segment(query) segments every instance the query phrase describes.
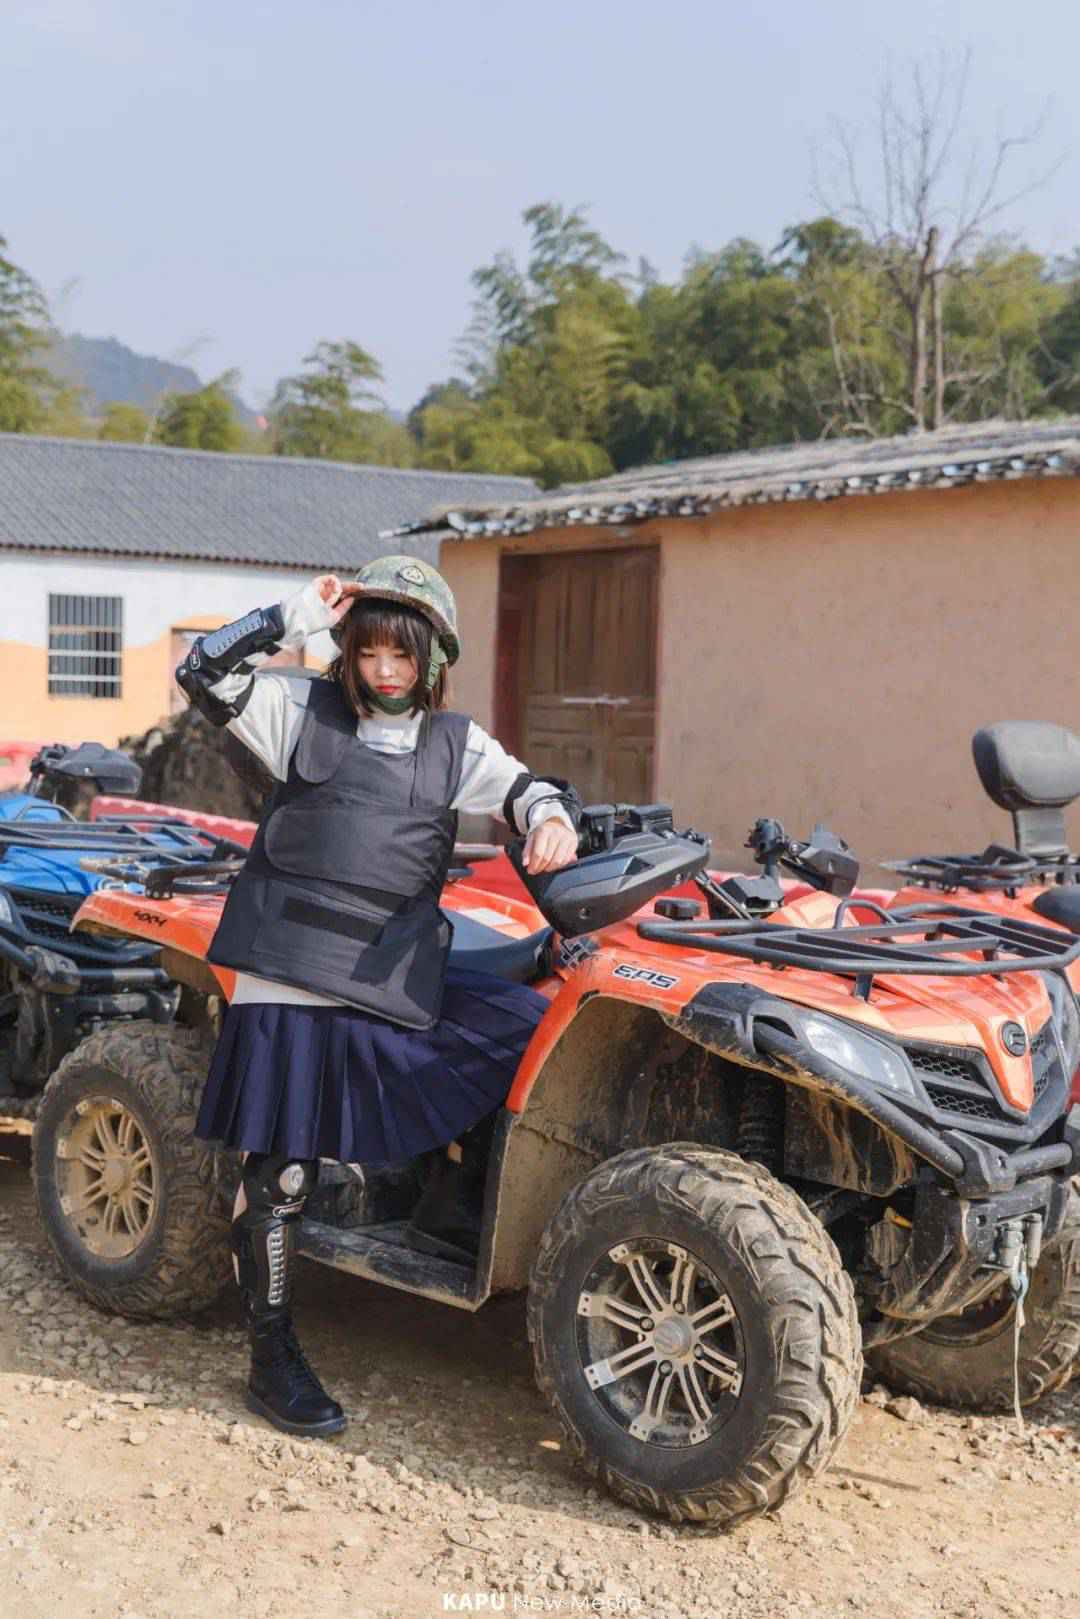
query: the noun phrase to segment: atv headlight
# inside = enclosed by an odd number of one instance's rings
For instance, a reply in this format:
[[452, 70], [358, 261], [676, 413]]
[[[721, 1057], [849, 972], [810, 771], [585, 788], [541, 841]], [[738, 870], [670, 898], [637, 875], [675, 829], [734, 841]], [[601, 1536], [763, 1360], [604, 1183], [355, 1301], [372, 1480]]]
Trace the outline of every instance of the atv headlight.
[[1043, 975], [1051, 1003], [1053, 1020], [1063, 1046], [1066, 1060], [1066, 1073], [1071, 1076], [1080, 1062], [1080, 1011], [1077, 1007], [1076, 997], [1070, 985], [1062, 975], [1057, 973], [1047, 973]]
[[16, 928], [18, 925], [15, 909], [10, 896], [0, 887], [0, 925]]
[[914, 1097], [918, 1095], [910, 1066], [900, 1050], [837, 1021], [818, 1016], [810, 1016], [801, 1021], [801, 1033], [807, 1044], [822, 1056], [875, 1085]]

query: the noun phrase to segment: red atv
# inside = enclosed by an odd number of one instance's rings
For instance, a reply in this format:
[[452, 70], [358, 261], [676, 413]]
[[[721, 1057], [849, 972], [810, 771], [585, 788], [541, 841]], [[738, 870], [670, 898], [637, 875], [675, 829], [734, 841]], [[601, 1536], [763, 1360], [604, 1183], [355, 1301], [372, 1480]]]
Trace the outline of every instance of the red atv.
[[[411, 1248], [407, 1223], [421, 1186], [412, 1166], [328, 1165], [301, 1228], [300, 1249], [321, 1263], [473, 1311], [494, 1294], [525, 1288], [537, 1379], [587, 1469], [623, 1500], [679, 1518], [731, 1524], [776, 1506], [829, 1461], [855, 1409], [864, 1348], [887, 1376], [899, 1345], [919, 1343], [931, 1392], [987, 1406], [1032, 1399], [1066, 1379], [1080, 1344], [1080, 1203], [1070, 1188], [1080, 1149], [1080, 1110], [1069, 1111], [1069, 1086], [1080, 1055], [1080, 1023], [1072, 990], [1080, 942], [1056, 928], [932, 902], [890, 910], [849, 897], [858, 869], [845, 846], [820, 829], [810, 843], [792, 843], [775, 822], [759, 822], [751, 839], [763, 873], [719, 881], [706, 875], [707, 841], [676, 830], [665, 806], [595, 806], [584, 815], [579, 863], [527, 882], [530, 904], [454, 882], [444, 895], [458, 961], [536, 986], [550, 1001], [502, 1111], [487, 1170], [482, 1244], [474, 1267]], [[208, 1304], [232, 1279], [226, 1236], [237, 1171], [235, 1155], [214, 1155], [190, 1134], [211, 1042], [233, 979], [204, 960], [223, 902], [214, 874], [152, 878], [146, 895], [103, 890], [86, 900], [76, 926], [158, 943], [164, 968], [184, 986], [177, 1026], [111, 1028], [84, 1041], [51, 1078], [34, 1130], [34, 1181], [45, 1229], [73, 1283], [102, 1307], [136, 1316], [166, 1316]], [[657, 897], [694, 877], [698, 899]], [[782, 869], [805, 886], [794, 901], [783, 891]], [[1025, 1325], [1013, 1344], [1018, 1302], [1025, 1297]]]

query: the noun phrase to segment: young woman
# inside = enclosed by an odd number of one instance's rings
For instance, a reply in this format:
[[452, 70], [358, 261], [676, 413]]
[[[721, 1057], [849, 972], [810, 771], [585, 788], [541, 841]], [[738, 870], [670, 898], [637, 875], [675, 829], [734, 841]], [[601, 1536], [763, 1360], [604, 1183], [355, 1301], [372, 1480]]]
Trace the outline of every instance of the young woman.
[[[199, 710], [243, 740], [279, 783], [225, 906], [208, 958], [238, 971], [196, 1123], [196, 1135], [246, 1155], [232, 1226], [232, 1249], [253, 1352], [246, 1404], [290, 1434], [330, 1434], [346, 1425], [341, 1406], [327, 1395], [297, 1342], [290, 1315], [292, 1238], [321, 1159], [383, 1163], [425, 1156], [431, 1177], [409, 1232], [415, 1244], [468, 1263], [475, 1250], [479, 1218], [466, 1193], [476, 1193], [492, 1123], [547, 1002], [528, 987], [449, 966], [450, 927], [438, 904], [453, 850], [458, 811], [493, 814], [526, 835], [525, 864], [533, 872], [558, 869], [576, 859], [578, 800], [566, 782], [536, 777], [467, 717], [446, 710], [446, 669], [459, 655], [454, 598], [438, 572], [416, 558], [393, 556], [366, 565], [351, 585], [323, 575], [286, 600], [196, 640], [176, 677]], [[329, 628], [341, 651], [323, 678], [254, 669], [270, 656]], [[440, 1149], [460, 1139], [463, 1163], [455, 1171]]]

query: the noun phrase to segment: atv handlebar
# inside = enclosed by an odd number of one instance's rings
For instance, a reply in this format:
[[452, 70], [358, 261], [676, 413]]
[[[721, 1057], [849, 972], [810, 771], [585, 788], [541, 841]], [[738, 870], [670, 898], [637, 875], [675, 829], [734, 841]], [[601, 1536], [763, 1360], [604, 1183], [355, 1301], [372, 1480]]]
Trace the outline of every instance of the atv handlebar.
[[752, 851], [756, 862], [762, 865], [766, 878], [778, 878], [778, 867], [782, 867], [817, 889], [839, 896], [851, 893], [859, 877], [859, 862], [844, 840], [834, 835], [821, 823], [815, 825], [811, 838], [805, 841], [789, 838], [781, 822], [770, 818], [759, 818], [752, 827], [745, 846]]
[[35, 796], [39, 796], [38, 786], [47, 779], [92, 781], [100, 792], [133, 796], [138, 793], [143, 771], [128, 754], [116, 749], [108, 749], [98, 742], [88, 742], [75, 746], [57, 743], [43, 746], [30, 761], [30, 783]]
[[578, 831], [578, 855], [582, 856], [611, 850], [619, 837], [646, 832], [674, 832], [673, 809], [669, 804], [638, 805], [623, 803], [600, 803], [586, 806], [582, 809]]

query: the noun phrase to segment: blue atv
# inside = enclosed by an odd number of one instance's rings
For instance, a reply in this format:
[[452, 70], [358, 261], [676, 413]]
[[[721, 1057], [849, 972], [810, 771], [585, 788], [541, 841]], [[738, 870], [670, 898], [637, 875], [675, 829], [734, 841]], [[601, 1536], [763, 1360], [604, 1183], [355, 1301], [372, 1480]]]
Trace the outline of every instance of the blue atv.
[[[0, 1122], [33, 1119], [33, 1176], [36, 1201], [46, 1236], [71, 1281], [104, 1308], [119, 1288], [134, 1312], [152, 1316], [169, 1297], [174, 1308], [198, 1308], [221, 1290], [228, 1258], [221, 1237], [238, 1175], [234, 1162], [203, 1149], [191, 1134], [212, 1036], [206, 1001], [176, 980], [155, 944], [100, 932], [70, 931], [86, 895], [106, 885], [142, 892], [150, 878], [172, 871], [201, 888], [247, 853], [243, 847], [171, 815], [78, 820], [57, 800], [84, 786], [129, 797], [137, 793], [142, 773], [126, 755], [86, 742], [78, 747], [51, 746], [34, 757], [26, 790], [0, 794]], [[206, 1249], [205, 1261], [188, 1264], [186, 1284], [178, 1279], [180, 1256], [198, 1259]]]
[[70, 931], [72, 919], [86, 895], [101, 886], [140, 886], [151, 871], [173, 866], [202, 869], [244, 849], [177, 818], [78, 820], [56, 800], [62, 790], [82, 782], [105, 792], [135, 795], [142, 773], [127, 755], [86, 742], [78, 747], [51, 746], [34, 756], [27, 790], [0, 794], [0, 1118], [34, 1118], [46, 1082], [65, 1055], [87, 1035], [107, 1024], [143, 1019], [169, 1025], [176, 1017], [182, 989], [161, 965], [160, 951], [151, 944]]

